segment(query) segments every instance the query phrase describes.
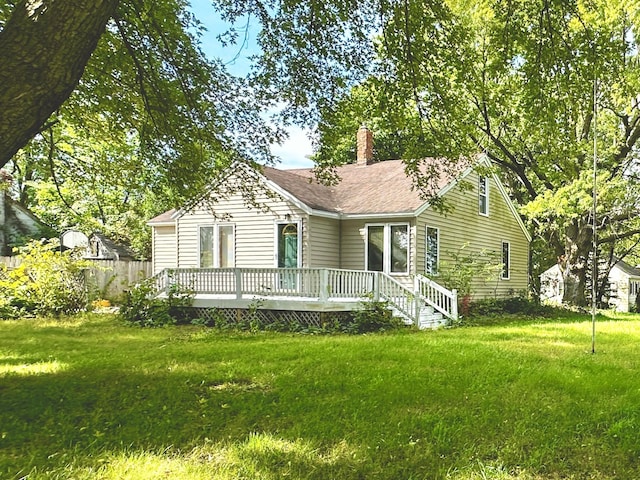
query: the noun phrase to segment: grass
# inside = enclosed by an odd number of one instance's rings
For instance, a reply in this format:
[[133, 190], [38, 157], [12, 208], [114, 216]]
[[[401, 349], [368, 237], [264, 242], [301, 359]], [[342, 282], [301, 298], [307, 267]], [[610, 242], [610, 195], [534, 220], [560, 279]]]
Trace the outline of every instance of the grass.
[[123, 326], [112, 316], [89, 315], [62, 321], [30, 320], [0, 322], [0, 479], [279, 479], [447, 479], [452, 480], [623, 479], [640, 478], [640, 316], [599, 317], [597, 328], [597, 354], [591, 355], [591, 322], [585, 317], [545, 320], [522, 320], [493, 325], [445, 330], [360, 336], [306, 336], [275, 334], [225, 334], [196, 327], [141, 329]]

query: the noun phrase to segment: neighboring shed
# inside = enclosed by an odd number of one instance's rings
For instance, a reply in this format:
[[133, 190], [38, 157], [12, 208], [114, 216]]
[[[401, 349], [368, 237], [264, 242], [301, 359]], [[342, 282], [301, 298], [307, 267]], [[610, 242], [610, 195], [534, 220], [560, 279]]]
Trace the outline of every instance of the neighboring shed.
[[135, 253], [128, 247], [113, 241], [102, 234], [95, 232], [88, 236], [82, 232], [75, 230], [68, 230], [61, 235], [61, 245], [69, 249], [76, 248], [84, 249], [85, 253], [83, 258], [95, 260], [106, 260], [129, 261], [135, 260]]
[[25, 244], [29, 240], [35, 239], [48, 238], [55, 235], [52, 229], [37, 218], [34, 214], [14, 200], [5, 192], [0, 189], [0, 256], [11, 256], [13, 247]]
[[636, 303], [638, 294], [640, 290], [640, 269], [632, 266], [622, 260], [618, 260], [616, 264], [611, 269], [609, 275], [609, 279], [611, 290], [610, 299], [610, 303], [617, 311], [628, 312], [634, 310]]
[[[631, 311], [635, 305], [637, 296], [640, 290], [640, 269], [632, 266], [622, 260], [616, 260], [610, 270], [608, 277], [610, 289], [609, 298], [609, 304], [618, 311], [625, 312]], [[562, 304], [564, 293], [564, 284], [562, 272], [559, 265], [555, 265], [540, 275], [541, 283], [541, 293], [540, 298], [542, 302], [559, 305]]]

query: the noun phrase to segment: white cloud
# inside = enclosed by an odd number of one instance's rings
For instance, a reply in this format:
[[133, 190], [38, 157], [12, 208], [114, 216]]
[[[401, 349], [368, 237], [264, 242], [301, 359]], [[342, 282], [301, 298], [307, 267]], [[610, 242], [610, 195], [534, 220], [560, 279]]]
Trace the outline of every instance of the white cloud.
[[272, 148], [272, 153], [279, 158], [282, 162], [277, 166], [284, 169], [297, 168], [310, 168], [314, 166], [313, 162], [308, 158], [313, 152], [312, 147], [312, 143], [308, 136], [307, 131], [295, 126], [291, 126], [287, 128], [289, 136], [282, 145], [274, 145]]

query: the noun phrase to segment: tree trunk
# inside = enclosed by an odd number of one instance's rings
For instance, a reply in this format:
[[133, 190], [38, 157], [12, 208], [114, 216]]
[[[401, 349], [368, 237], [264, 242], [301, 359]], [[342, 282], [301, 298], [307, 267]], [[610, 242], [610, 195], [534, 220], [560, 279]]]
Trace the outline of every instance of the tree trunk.
[[577, 220], [566, 229], [565, 234], [565, 253], [560, 259], [559, 263], [563, 276], [564, 286], [563, 303], [567, 303], [578, 306], [587, 306], [587, 297], [586, 293], [588, 260], [592, 245], [592, 227], [588, 223]]
[[23, 0], [18, 2], [0, 34], [0, 167], [4, 166], [20, 148], [24, 147], [32, 137], [38, 133], [49, 117], [71, 94], [81, 77], [85, 67], [101, 36], [110, 17], [115, 13], [119, 0]]

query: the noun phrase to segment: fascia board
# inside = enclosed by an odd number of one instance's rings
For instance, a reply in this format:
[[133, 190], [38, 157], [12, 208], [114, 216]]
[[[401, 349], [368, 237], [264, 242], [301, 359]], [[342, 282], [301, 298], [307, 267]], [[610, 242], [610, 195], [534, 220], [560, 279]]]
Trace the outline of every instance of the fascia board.
[[147, 222], [146, 225], [151, 227], [166, 226], [175, 226], [176, 222], [174, 221], [165, 221], [161, 222]]
[[385, 213], [381, 212], [377, 213], [357, 214], [341, 214], [340, 218], [345, 220], [356, 219], [374, 219], [399, 218], [416, 217], [416, 211], [406, 211], [408, 212], [403, 212]]
[[492, 177], [497, 187], [509, 209], [516, 220], [522, 231], [529, 242], [531, 242], [532, 238], [514, 204], [508, 194], [505, 187], [497, 176], [497, 175], [492, 173]]

